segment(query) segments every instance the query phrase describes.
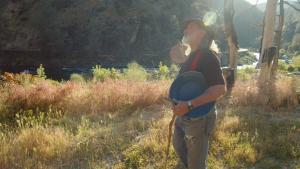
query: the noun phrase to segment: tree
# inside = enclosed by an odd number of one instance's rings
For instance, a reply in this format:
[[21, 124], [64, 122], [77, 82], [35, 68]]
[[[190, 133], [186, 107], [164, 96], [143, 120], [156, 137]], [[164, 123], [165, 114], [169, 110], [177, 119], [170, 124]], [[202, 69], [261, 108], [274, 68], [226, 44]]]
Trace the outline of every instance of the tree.
[[228, 45], [229, 61], [229, 67], [234, 70], [234, 75], [235, 77], [237, 66], [237, 56], [238, 44], [237, 37], [233, 22], [234, 10], [234, 5], [233, 0], [225, 0], [224, 3], [224, 18], [225, 32]]
[[273, 59], [275, 56], [276, 51], [276, 47], [273, 45], [274, 39], [275, 24], [276, 12], [277, 4], [277, 0], [268, 0], [267, 2], [264, 20], [263, 37], [261, 46], [261, 50], [259, 62], [260, 69], [259, 82], [264, 85], [266, 81], [268, 83], [271, 77], [271, 71], [273, 63]]
[[226, 86], [229, 94], [234, 85], [237, 69], [237, 51], [239, 47], [238, 46], [237, 36], [234, 25], [233, 21], [234, 19], [234, 12], [235, 14], [234, 7], [234, 1], [232, 0], [224, 0], [224, 28], [228, 47], [228, 55], [229, 53], [228, 59], [229, 63], [228, 68], [224, 69], [223, 71], [224, 77], [226, 80], [227, 84]]
[[280, 9], [279, 16], [278, 25], [275, 36], [275, 44], [277, 47], [275, 57], [273, 59], [273, 65], [272, 70], [271, 74], [272, 72], [272, 77], [274, 78], [276, 74], [278, 65], [279, 51], [281, 47], [282, 37], [283, 28], [284, 24], [284, 8], [283, 3], [284, 5], [284, 0], [280, 0]]

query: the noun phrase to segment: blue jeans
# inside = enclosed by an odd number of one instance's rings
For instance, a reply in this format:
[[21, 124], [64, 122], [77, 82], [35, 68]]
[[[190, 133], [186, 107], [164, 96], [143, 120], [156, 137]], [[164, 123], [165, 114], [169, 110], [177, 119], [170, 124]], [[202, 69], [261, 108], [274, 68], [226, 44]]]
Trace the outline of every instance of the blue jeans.
[[176, 152], [179, 156], [181, 160], [188, 169], [206, 169], [207, 167], [206, 161], [208, 154], [208, 147], [209, 137], [211, 134], [214, 127], [217, 115], [217, 112], [214, 110], [205, 115], [200, 117], [189, 119], [183, 116], [181, 117], [177, 116], [175, 123], [175, 128], [173, 138], [173, 145]]

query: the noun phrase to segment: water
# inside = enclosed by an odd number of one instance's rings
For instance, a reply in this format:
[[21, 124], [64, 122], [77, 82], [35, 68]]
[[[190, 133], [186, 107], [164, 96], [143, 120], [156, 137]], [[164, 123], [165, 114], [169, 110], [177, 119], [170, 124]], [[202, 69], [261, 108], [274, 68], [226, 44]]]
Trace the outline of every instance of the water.
[[[237, 66], [237, 69], [253, 68], [255, 68], [258, 63], [258, 61], [254, 62], [253, 64], [247, 65]], [[261, 53], [255, 53], [257, 52], [253, 53], [257, 59], [258, 60], [259, 60], [260, 54]]]

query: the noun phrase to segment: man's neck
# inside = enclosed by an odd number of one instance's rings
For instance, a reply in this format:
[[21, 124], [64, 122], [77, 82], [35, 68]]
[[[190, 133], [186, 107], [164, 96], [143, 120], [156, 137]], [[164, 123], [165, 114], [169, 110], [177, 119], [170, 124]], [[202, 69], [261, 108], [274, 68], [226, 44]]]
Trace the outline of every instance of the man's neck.
[[192, 53], [198, 50], [200, 45], [198, 43], [196, 44], [195, 42], [194, 44], [190, 44], [191, 50]]
[[193, 53], [197, 51], [198, 49], [199, 51], [199, 46], [195, 47], [192, 47], [191, 45], [191, 53]]

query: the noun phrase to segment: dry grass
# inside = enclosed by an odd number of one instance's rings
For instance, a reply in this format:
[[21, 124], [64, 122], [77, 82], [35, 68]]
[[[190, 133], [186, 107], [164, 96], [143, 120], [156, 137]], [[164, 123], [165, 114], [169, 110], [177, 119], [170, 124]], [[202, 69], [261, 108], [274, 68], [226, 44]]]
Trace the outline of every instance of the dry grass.
[[283, 76], [274, 81], [274, 85], [265, 86], [260, 88], [256, 79], [245, 81], [237, 81], [231, 93], [232, 99], [233, 104], [240, 106], [257, 106], [270, 108], [274, 109], [283, 108], [289, 108], [293, 109], [299, 105], [299, 103], [296, 90], [297, 90], [296, 78]]
[[141, 108], [158, 103], [167, 95], [167, 90], [169, 83], [168, 81], [162, 81], [158, 83], [154, 81], [142, 82], [144, 81], [114, 80], [107, 80], [103, 82], [92, 83], [94, 82], [84, 83], [69, 82], [61, 83], [55, 83], [45, 80], [40, 81], [26, 86], [12, 83], [6, 84], [1, 90], [0, 97], [1, 113], [2, 119], [13, 119], [19, 110], [28, 110], [28, 109], [39, 112], [40, 111], [46, 111], [50, 108], [73, 114], [88, 114], [114, 112], [131, 112], [139, 108]]
[[56, 168], [59, 166], [63, 166], [68, 160], [71, 155], [72, 151], [71, 147], [72, 147], [74, 143], [71, 135], [65, 132], [59, 128], [54, 129], [36, 128], [29, 128], [21, 130], [20, 132], [11, 135], [0, 143], [1, 147], [0, 156], [0, 169], [25, 168]]
[[[172, 114], [171, 109], [162, 102], [167, 93], [170, 81], [146, 81], [108, 80], [101, 82], [63, 82], [59, 83], [47, 80], [39, 80], [25, 85], [10, 83], [1, 87], [0, 100], [0, 113], [2, 118], [0, 124], [0, 169], [18, 169], [22, 168], [43, 169], [92, 169], [97, 168], [106, 169], [142, 169], [161, 168], [163, 164], [167, 133], [167, 126]], [[224, 103], [234, 103], [225, 106], [220, 103], [217, 127], [211, 139], [209, 158], [209, 167], [215, 169], [221, 169], [259, 168], [263, 169], [276, 168], [288, 168], [295, 169], [300, 163], [300, 146], [299, 141], [300, 137], [299, 114], [289, 112], [285, 109], [277, 112], [269, 112], [256, 106], [276, 107], [293, 107], [297, 104], [293, 101], [295, 84], [290, 77], [283, 77], [276, 82], [276, 95], [274, 95], [274, 102], [265, 102], [254, 81], [237, 82], [230, 101], [224, 98]], [[172, 148], [168, 167], [174, 169], [184, 169]], [[51, 115], [62, 111], [62, 115], [45, 118], [41, 115], [41, 110]], [[12, 125], [8, 122], [7, 117], [19, 125]], [[34, 114], [25, 113], [32, 109]]]
[[169, 83], [168, 81], [158, 83], [154, 81], [150, 82], [137, 81], [119, 80], [107, 80], [103, 82], [83, 84], [73, 84], [73, 89], [68, 97], [66, 97], [62, 103], [62, 108], [68, 112], [75, 113], [93, 113], [114, 112], [119, 111], [123, 113], [129, 110], [133, 110], [155, 104], [161, 101], [167, 94], [167, 90]]

